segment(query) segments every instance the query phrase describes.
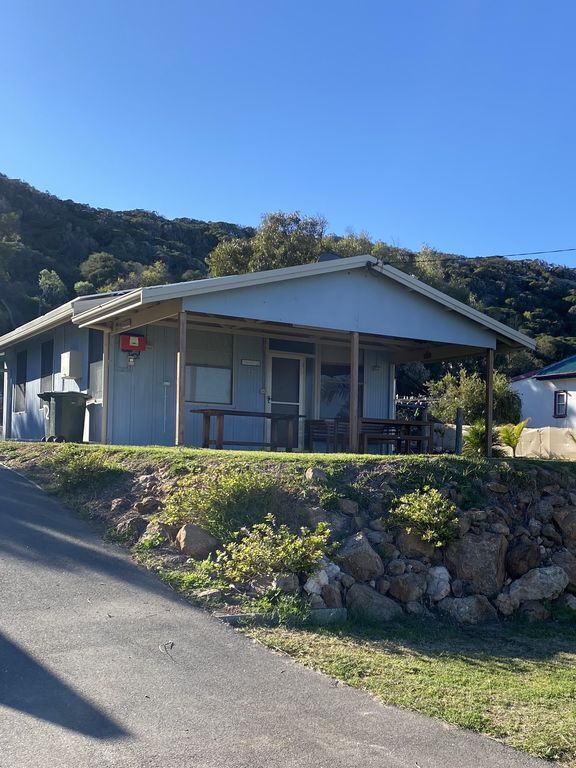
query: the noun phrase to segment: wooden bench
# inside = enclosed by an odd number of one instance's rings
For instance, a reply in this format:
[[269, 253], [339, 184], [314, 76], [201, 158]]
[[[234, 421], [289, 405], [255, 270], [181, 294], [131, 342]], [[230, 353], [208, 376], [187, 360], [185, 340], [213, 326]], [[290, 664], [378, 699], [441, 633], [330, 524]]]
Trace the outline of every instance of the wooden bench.
[[[283, 448], [289, 452], [298, 447], [298, 441], [294, 446], [294, 438], [298, 436], [298, 427], [299, 419], [306, 418], [298, 415], [278, 414], [256, 411], [246, 411], [230, 409], [192, 409], [191, 412], [203, 415], [202, 440], [202, 448], [209, 448], [213, 446], [217, 449], [221, 449], [226, 446], [235, 447], [249, 446], [254, 447], [269, 448], [274, 451]], [[224, 419], [231, 416], [268, 419], [271, 424], [271, 441], [229, 440], [224, 440]], [[285, 440], [278, 439], [278, 426], [283, 423], [287, 424], [287, 435]], [[215, 438], [211, 438], [211, 424], [213, 417], [215, 421]]]

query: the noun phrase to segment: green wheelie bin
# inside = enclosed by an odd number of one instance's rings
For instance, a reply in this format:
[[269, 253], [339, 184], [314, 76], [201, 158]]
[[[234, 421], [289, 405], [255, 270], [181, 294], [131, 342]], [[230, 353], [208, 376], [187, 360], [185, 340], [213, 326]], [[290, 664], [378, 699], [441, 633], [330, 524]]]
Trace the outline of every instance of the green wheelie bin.
[[86, 405], [89, 395], [77, 392], [45, 392], [38, 395], [44, 403], [45, 421], [45, 441], [54, 442], [83, 442], [83, 436]]

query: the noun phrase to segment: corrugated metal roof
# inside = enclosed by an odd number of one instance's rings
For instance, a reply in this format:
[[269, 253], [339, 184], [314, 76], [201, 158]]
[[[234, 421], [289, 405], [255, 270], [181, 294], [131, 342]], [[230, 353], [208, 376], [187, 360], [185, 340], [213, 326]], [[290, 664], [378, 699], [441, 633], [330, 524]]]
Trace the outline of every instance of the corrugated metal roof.
[[402, 285], [406, 288], [444, 306], [446, 310], [452, 311], [473, 321], [493, 332], [511, 346], [523, 346], [533, 350], [536, 344], [532, 339], [420, 281], [414, 277], [382, 262], [369, 254], [296, 266], [287, 268], [205, 279], [181, 283], [141, 288], [111, 297], [85, 297], [91, 301], [82, 307], [78, 298], [0, 338], [0, 350], [69, 319], [82, 327], [93, 325], [144, 305], [201, 294], [229, 291], [255, 285], [262, 285], [339, 271], [368, 268], [380, 275]]
[[537, 372], [533, 378], [540, 379], [565, 378], [576, 377], [576, 355], [573, 355], [558, 362], [545, 367]]

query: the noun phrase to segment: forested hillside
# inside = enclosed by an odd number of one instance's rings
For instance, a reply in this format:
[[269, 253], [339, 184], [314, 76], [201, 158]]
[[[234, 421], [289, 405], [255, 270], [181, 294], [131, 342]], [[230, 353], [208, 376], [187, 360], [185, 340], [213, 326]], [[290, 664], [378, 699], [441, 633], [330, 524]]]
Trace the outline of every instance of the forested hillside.
[[0, 334], [75, 296], [98, 291], [195, 279], [208, 274], [221, 275], [314, 261], [323, 251], [329, 250], [345, 257], [368, 252], [404, 270], [505, 323], [538, 339], [536, 355], [522, 352], [500, 361], [500, 368], [513, 375], [576, 353], [576, 270], [536, 260], [512, 261], [502, 257], [470, 258], [441, 253], [425, 246], [417, 253], [370, 240], [366, 235], [327, 235], [323, 219], [292, 214], [267, 214], [258, 229], [220, 222], [206, 222], [185, 218], [169, 220], [152, 212], [137, 210], [120, 212], [94, 208], [37, 191], [29, 185], [0, 175]]
[[[79, 293], [110, 288], [129, 288], [145, 283], [172, 282], [192, 279], [206, 274], [205, 258], [224, 237], [249, 237], [255, 233], [252, 229], [221, 222], [206, 222], [186, 218], [169, 220], [151, 212], [136, 210], [120, 212], [95, 208], [40, 192], [20, 181], [12, 180], [0, 174], [0, 334]], [[92, 262], [81, 268], [90, 256]]]

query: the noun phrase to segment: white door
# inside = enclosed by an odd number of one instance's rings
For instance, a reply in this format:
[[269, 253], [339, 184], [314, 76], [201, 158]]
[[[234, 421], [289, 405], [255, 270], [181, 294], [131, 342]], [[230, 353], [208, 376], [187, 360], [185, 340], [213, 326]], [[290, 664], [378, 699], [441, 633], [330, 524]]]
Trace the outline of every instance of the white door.
[[[266, 411], [273, 414], [282, 414], [300, 416], [305, 414], [304, 406], [305, 382], [305, 358], [288, 354], [270, 352], [268, 357], [267, 376], [267, 398]], [[289, 421], [276, 421], [273, 427], [268, 423], [268, 441], [274, 435], [280, 444], [292, 448], [302, 450], [304, 437], [303, 419], [298, 419], [298, 427], [293, 430], [292, 444], [289, 446]]]

